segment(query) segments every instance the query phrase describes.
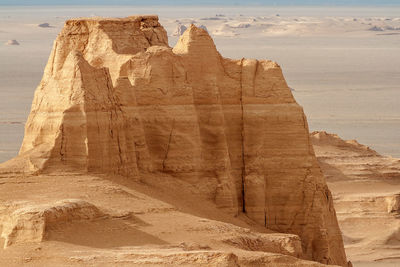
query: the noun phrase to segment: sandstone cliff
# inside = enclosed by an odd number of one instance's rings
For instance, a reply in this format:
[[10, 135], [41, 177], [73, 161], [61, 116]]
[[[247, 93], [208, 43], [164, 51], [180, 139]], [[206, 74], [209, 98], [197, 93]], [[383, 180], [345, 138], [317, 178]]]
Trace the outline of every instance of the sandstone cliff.
[[330, 264], [346, 265], [346, 258], [330, 192], [326, 185], [309, 139], [307, 122], [302, 109], [295, 101], [278, 65], [271, 61], [250, 59], [232, 60], [221, 57], [207, 32], [192, 25], [181, 37], [173, 49], [168, 46], [166, 33], [155, 16], [139, 16], [120, 19], [79, 19], [69, 20], [55, 42], [42, 80], [36, 91], [30, 115], [26, 124], [25, 135], [19, 158], [27, 162], [25, 170], [37, 173], [49, 173], [59, 169], [99, 173], [111, 173], [123, 175], [151, 184], [148, 174], [178, 180], [195, 188], [195, 192], [215, 202], [218, 207], [233, 215], [244, 213], [259, 224], [278, 232], [298, 234], [301, 239], [304, 258]]

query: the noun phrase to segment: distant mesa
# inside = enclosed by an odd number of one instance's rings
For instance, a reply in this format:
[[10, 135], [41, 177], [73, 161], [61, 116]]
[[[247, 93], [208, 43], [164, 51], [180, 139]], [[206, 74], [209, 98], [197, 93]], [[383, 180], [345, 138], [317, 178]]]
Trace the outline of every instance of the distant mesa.
[[250, 23], [240, 23], [236, 25], [233, 25], [230, 27], [235, 28], [248, 28], [252, 26]]
[[20, 45], [18, 41], [14, 39], [13, 40], [9, 40], [4, 44], [7, 45]]
[[46, 28], [51, 28], [52, 26], [48, 23], [42, 23], [37, 25], [39, 26], [37, 27]]
[[380, 27], [376, 26], [372, 26], [374, 27], [369, 28], [369, 31], [384, 31], [384, 29]]
[[200, 20], [221, 20], [222, 18], [215, 16], [217, 17], [210, 17], [200, 18]]
[[19, 124], [23, 125], [24, 123], [25, 122], [17, 121], [3, 121], [5, 122], [0, 122], [0, 124], [2, 124], [15, 125]]
[[397, 27], [387, 26], [386, 25], [385, 30], [394, 31], [399, 31], [400, 29], [400, 27]]
[[213, 31], [212, 35], [217, 35], [221, 36], [230, 37], [237, 36], [238, 34], [232, 30], [230, 26], [226, 24], [223, 25], [217, 29]]
[[388, 30], [389, 31], [396, 31], [400, 30], [400, 27], [387, 26], [383, 27], [374, 26], [370, 28], [369, 27], [369, 31], [376, 31], [380, 32]]
[[173, 34], [175, 36], [181, 36], [187, 29], [188, 28], [184, 25], [181, 24], [177, 25], [177, 26]]

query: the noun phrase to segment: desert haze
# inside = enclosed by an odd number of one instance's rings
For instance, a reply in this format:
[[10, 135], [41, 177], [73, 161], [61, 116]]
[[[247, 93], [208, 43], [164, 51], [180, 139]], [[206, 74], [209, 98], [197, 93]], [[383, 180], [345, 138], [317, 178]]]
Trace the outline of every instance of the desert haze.
[[206, 8], [143, 7], [139, 8], [36, 7], [33, 15], [24, 7], [7, 7], [0, 9], [0, 104], [0, 265], [83, 266], [91, 265], [114, 266], [172, 266], [398, 266], [400, 257], [400, 158], [399, 122], [400, 42], [400, 8], [258, 8], [214, 8], [212, 13]]

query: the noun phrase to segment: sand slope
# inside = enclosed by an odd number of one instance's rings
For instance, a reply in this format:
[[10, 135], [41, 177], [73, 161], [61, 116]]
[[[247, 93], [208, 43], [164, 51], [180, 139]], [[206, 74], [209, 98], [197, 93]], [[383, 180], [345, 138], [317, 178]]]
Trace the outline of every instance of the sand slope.
[[[0, 176], [1, 192], [0, 221], [2, 236], [6, 236], [11, 225], [8, 219], [18, 218], [21, 226], [14, 233], [14, 237], [22, 234], [24, 238], [23, 242], [16, 242], [4, 249], [0, 249], [0, 266], [18, 266], [26, 263], [45, 266], [83, 266], [93, 264], [105, 266], [122, 265], [154, 266], [158, 265], [211, 266], [276, 266], [279, 262], [279, 266], [324, 266], [317, 263], [298, 259], [302, 254], [300, 240], [296, 235], [274, 233], [256, 225], [244, 216], [234, 218], [221, 212], [212, 202], [197, 198], [189, 191], [177, 186], [172, 179], [159, 188], [141, 183], [134, 182], [130, 179], [118, 176], [96, 176], [73, 173], [54, 173], [50, 175], [32, 176], [23, 177], [3, 172]], [[47, 217], [45, 231], [39, 241], [35, 235], [27, 235], [27, 229], [34, 233], [33, 228], [42, 222], [26, 217], [28, 212]], [[82, 208], [89, 210], [83, 218], [80, 214]], [[25, 207], [25, 212], [21, 212], [21, 207]], [[59, 201], [66, 198], [70, 200]]]

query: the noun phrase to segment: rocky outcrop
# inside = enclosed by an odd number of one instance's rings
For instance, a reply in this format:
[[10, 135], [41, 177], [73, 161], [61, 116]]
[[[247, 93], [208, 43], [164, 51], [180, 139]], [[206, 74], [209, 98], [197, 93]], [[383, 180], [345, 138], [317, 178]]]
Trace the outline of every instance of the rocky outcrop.
[[400, 179], [400, 160], [395, 158], [387, 157], [381, 155], [369, 147], [358, 143], [356, 140], [343, 140], [338, 135], [325, 132], [316, 132], [312, 132], [310, 136], [319, 161], [325, 175], [329, 181], [363, 181], [380, 180], [395, 181]]
[[13, 40], [9, 40], [4, 44], [7, 45], [20, 45], [18, 41], [14, 39]]
[[290, 235], [282, 236], [283, 234], [249, 234], [245, 235], [241, 235], [237, 236], [229, 237], [223, 240], [223, 242], [238, 248], [245, 250], [253, 251], [257, 251], [272, 252], [292, 256], [297, 258], [301, 258], [303, 254], [301, 245], [301, 241], [299, 237], [295, 235]]
[[[268, 253], [260, 253], [254, 252], [243, 254], [220, 251], [182, 251], [174, 249], [160, 249], [149, 251], [130, 251], [127, 253], [118, 252], [118, 250], [105, 254], [104, 252], [95, 256], [97, 262], [101, 260], [103, 266], [114, 266], [117, 264], [124, 264], [132, 266], [191, 266], [232, 267], [252, 267], [256, 266], [275, 267], [290, 267], [294, 266], [299, 267], [326, 267], [327, 265], [320, 264], [316, 262], [308, 261], [278, 254]], [[67, 259], [71, 264], [76, 263], [83, 265], [87, 265], [93, 263], [93, 256], [89, 257], [84, 255], [80, 255]]]
[[1, 237], [5, 239], [4, 248], [5, 248], [14, 244], [23, 243], [40, 242], [45, 239], [48, 229], [58, 224], [68, 222], [79, 220], [92, 220], [103, 216], [102, 212], [95, 206], [85, 201], [79, 200], [63, 200], [52, 204], [38, 205], [24, 205], [18, 208], [18, 204], [4, 207], [0, 207], [0, 225], [2, 229]]
[[26, 125], [24, 140], [20, 152], [20, 158], [28, 162], [29, 172], [48, 172], [63, 169], [119, 174], [149, 183], [147, 174], [164, 175], [170, 179], [176, 179], [195, 188], [198, 193], [214, 201], [220, 208], [233, 215], [244, 213], [259, 224], [278, 232], [298, 234], [301, 238], [304, 257], [325, 263], [346, 265], [346, 258], [332, 200], [309, 140], [307, 122], [302, 109], [295, 101], [278, 65], [273, 61], [248, 59], [234, 60], [223, 58], [218, 52], [211, 38], [206, 31], [191, 25], [181, 37], [173, 50], [168, 46], [166, 33], [155, 16], [139, 16], [120, 19], [79, 19], [69, 20], [55, 42], [42, 80], [36, 91], [31, 112]]
[[50, 24], [46, 22], [44, 23], [38, 24], [38, 27], [45, 28], [50, 28], [53, 26], [50, 26]]
[[400, 239], [399, 232], [400, 222], [399, 218], [400, 212], [400, 159], [388, 157], [381, 155], [367, 146], [360, 144], [354, 140], [343, 140], [338, 135], [325, 132], [313, 132], [310, 136], [318, 159], [331, 189], [340, 226], [344, 236], [344, 241], [347, 254], [352, 261], [378, 261], [389, 260], [397, 257], [400, 246]]

